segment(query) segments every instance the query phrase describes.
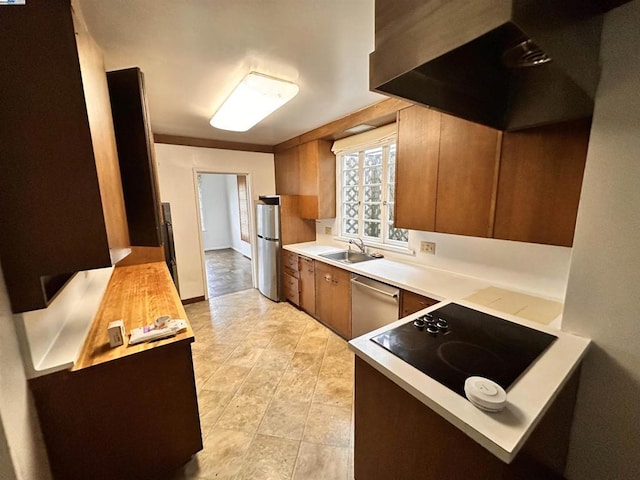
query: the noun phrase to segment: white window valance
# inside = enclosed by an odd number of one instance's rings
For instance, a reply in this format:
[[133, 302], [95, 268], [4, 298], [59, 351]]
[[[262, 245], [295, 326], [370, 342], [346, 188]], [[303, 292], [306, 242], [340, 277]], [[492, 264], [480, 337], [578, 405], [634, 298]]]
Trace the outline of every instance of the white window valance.
[[364, 149], [368, 149], [387, 144], [395, 140], [397, 131], [395, 122], [375, 129], [340, 139], [333, 143], [332, 150], [336, 156], [350, 152], [356, 152]]

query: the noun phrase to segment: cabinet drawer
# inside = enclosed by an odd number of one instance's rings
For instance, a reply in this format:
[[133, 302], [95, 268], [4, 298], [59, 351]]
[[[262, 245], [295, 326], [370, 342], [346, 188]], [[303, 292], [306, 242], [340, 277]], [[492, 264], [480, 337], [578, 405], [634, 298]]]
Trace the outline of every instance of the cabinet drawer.
[[400, 301], [399, 318], [401, 318], [438, 303], [440, 301], [405, 290], [401, 290]]
[[289, 301], [299, 307], [299, 286], [297, 278], [286, 273], [283, 273], [283, 290], [285, 299]]
[[293, 253], [286, 250], [282, 250], [282, 263], [283, 271], [287, 274], [295, 278], [299, 278], [298, 255]]

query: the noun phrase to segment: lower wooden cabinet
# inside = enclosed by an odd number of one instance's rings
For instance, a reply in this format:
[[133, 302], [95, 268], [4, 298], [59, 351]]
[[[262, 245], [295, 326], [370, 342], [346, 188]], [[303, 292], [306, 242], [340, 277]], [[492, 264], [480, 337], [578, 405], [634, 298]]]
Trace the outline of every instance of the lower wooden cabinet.
[[351, 339], [351, 290], [350, 281], [351, 275], [348, 271], [319, 262], [315, 263], [316, 303], [316, 314], [318, 319], [324, 324], [346, 339]]
[[315, 261], [312, 259], [300, 256], [299, 259], [299, 305], [302, 310], [315, 317], [316, 315], [316, 298], [315, 275]]
[[296, 306], [300, 306], [299, 285], [299, 279], [290, 274], [284, 271], [282, 278], [282, 283], [284, 298], [289, 301]]
[[405, 290], [401, 290], [400, 297], [399, 318], [402, 318], [418, 311], [436, 304], [439, 301]]

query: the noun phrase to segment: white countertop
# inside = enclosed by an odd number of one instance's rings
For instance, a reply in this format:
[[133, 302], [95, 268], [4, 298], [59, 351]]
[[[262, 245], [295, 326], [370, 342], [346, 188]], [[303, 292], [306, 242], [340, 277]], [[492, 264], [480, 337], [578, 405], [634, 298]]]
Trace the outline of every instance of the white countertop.
[[[443, 302], [428, 308], [350, 341], [349, 346], [359, 357], [465, 433], [506, 463], [512, 461], [551, 404], [577, 367], [585, 354], [590, 341], [584, 338], [565, 333], [552, 326], [546, 326], [469, 302], [462, 299], [481, 289], [493, 286], [490, 280], [470, 277], [427, 267], [384, 259], [380, 259], [354, 264], [346, 264], [320, 257], [320, 253], [342, 250], [335, 247], [311, 243], [288, 245], [284, 249], [384, 282], [439, 300]], [[508, 390], [508, 403], [506, 409], [499, 413], [487, 413], [476, 408], [469, 401], [421, 372], [370, 340], [374, 336], [402, 324], [452, 301], [465, 306], [554, 335], [558, 338]], [[552, 325], [560, 325], [558, 319]]]

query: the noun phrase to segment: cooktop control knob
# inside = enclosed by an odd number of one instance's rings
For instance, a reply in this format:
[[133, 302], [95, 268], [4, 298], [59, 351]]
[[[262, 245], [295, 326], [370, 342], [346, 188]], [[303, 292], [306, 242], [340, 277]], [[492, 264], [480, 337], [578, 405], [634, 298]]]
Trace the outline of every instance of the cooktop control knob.
[[417, 328], [422, 329], [424, 328], [426, 323], [422, 317], [420, 317], [415, 320], [414, 319], [413, 325]]
[[437, 323], [436, 324], [437, 328], [444, 331], [449, 329], [448, 323], [446, 320], [442, 319], [438, 319]]
[[434, 335], [438, 333], [439, 332], [438, 328], [434, 325], [432, 324], [428, 324], [427, 327], [427, 332], [430, 334]]

